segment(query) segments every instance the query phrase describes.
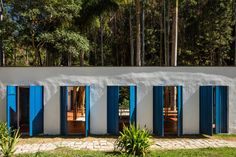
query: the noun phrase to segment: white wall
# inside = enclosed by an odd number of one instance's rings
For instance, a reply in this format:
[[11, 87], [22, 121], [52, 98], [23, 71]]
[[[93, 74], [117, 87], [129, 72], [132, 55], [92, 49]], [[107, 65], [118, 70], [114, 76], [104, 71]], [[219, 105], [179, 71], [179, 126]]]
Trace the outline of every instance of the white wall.
[[181, 85], [184, 87], [183, 92], [183, 130], [184, 134], [194, 134], [199, 133], [199, 85], [225, 85], [230, 86], [229, 91], [229, 133], [236, 133], [236, 68], [234, 67], [88, 67], [84, 68], [74, 67], [27, 67], [23, 68], [17, 67], [5, 67], [0, 69], [0, 120], [6, 120], [6, 85], [14, 84], [17, 85], [23, 85], [38, 84], [44, 86], [44, 134], [60, 134], [60, 86], [66, 85], [70, 86], [77, 85], [91, 85], [91, 106], [90, 121], [92, 134], [106, 134], [107, 130], [107, 85], [137, 85], [138, 94], [137, 95], [137, 122], [142, 127], [146, 126], [150, 130], [152, 131], [153, 115], [153, 95], [152, 91], [154, 85]]

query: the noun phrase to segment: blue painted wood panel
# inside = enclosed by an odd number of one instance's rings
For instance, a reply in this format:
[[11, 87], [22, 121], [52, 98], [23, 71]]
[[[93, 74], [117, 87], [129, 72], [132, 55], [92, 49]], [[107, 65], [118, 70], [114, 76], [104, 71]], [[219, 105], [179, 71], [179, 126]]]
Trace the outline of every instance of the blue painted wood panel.
[[86, 128], [85, 133], [86, 138], [89, 134], [90, 132], [90, 86], [86, 86], [85, 93], [85, 107], [86, 111], [84, 112], [86, 112], [86, 116], [85, 119], [86, 119], [85, 121], [86, 125], [84, 126], [86, 126], [85, 130]]
[[221, 112], [220, 110], [221, 117], [220, 122], [221, 120], [221, 128], [220, 126], [221, 133], [228, 133], [228, 87], [226, 86], [222, 86], [220, 87], [221, 91], [220, 89], [221, 93], [221, 105], [220, 103]]
[[37, 135], [41, 133], [43, 133], [43, 114], [43, 87], [41, 86], [30, 86], [30, 117], [29, 124], [30, 128], [29, 129], [29, 135], [32, 136]]
[[16, 126], [17, 128], [17, 87], [15, 86], [7, 86], [7, 108], [6, 112], [7, 110], [6, 116], [7, 114], [7, 127], [9, 128], [13, 126]]
[[61, 135], [66, 135], [67, 133], [67, 114], [68, 98], [68, 88], [66, 86], [62, 86], [60, 92], [60, 97], [61, 101], [60, 106], [60, 131]]
[[212, 125], [213, 123], [213, 87], [211, 86], [201, 86], [200, 89], [200, 132], [201, 134], [212, 135], [213, 133]]
[[183, 121], [182, 123], [183, 119], [183, 87], [181, 86], [177, 86], [177, 97], [178, 113], [178, 136], [184, 135], [183, 134]]
[[[215, 101], [215, 132], [216, 134], [221, 133], [221, 100], [222, 102], [221, 98], [222, 100], [221, 88], [220, 86], [216, 86], [215, 89], [215, 99], [214, 97]], [[214, 110], [214, 107], [213, 108]]]
[[160, 136], [164, 136], [164, 119], [163, 115], [164, 99], [164, 87], [162, 86], [154, 86], [153, 89], [153, 133], [156, 135]]
[[136, 104], [137, 102], [137, 98], [136, 100], [137, 96], [137, 90], [136, 86], [130, 86], [130, 124], [134, 124], [136, 127], [136, 108], [137, 104]]
[[117, 135], [119, 132], [119, 87], [117, 86], [108, 86], [107, 89], [107, 132], [108, 134]]

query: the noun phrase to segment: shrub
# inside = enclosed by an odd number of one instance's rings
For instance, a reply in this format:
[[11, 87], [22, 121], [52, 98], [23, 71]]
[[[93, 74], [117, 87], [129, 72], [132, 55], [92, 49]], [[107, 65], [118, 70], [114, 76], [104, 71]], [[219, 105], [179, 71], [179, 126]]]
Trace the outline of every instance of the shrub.
[[2, 154], [6, 157], [9, 157], [13, 156], [13, 155], [15, 151], [15, 147], [18, 142], [20, 137], [19, 130], [20, 129], [15, 130], [9, 129], [7, 128], [7, 124], [1, 122], [0, 125], [0, 145]]
[[137, 155], [141, 155], [145, 156], [151, 144], [150, 141], [150, 133], [145, 129], [140, 130], [142, 129], [137, 128], [133, 125], [131, 125], [128, 127], [124, 126], [123, 130], [121, 133], [120, 131], [120, 135], [117, 140], [115, 144], [115, 147], [121, 152], [123, 152], [127, 154]]

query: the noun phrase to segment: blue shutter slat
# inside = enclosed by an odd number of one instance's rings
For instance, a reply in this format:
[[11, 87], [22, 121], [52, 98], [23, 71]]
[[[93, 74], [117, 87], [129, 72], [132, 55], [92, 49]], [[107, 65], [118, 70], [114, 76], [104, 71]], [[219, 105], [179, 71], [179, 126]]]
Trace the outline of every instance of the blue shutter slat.
[[18, 123], [16, 121], [14, 122], [12, 121], [17, 120], [14, 118], [13, 120], [13, 116], [16, 116], [17, 112], [17, 87], [15, 86], [7, 86], [7, 108], [6, 112], [7, 110], [6, 116], [7, 114], [7, 127], [10, 128], [13, 124], [13, 123], [17, 124], [15, 123]]
[[178, 107], [178, 136], [181, 136], [183, 133], [182, 118], [183, 120], [182, 114], [183, 116], [183, 110], [182, 112], [183, 108], [183, 90], [182, 86], [178, 86], [177, 89], [178, 98], [177, 99], [178, 103], [177, 101]]
[[119, 87], [117, 86], [108, 86], [107, 89], [107, 132], [108, 134], [117, 135], [119, 132]]
[[213, 121], [213, 87], [211, 86], [201, 86], [200, 89], [200, 132], [201, 134], [212, 135], [213, 133], [212, 125]]
[[62, 86], [60, 92], [60, 97], [61, 101], [60, 105], [61, 103], [60, 110], [60, 116], [61, 114], [60, 119], [61, 117], [60, 123], [60, 127], [61, 135], [66, 135], [67, 133], [67, 114], [68, 98], [68, 88], [66, 86]]
[[86, 86], [85, 93], [86, 91], [85, 100], [86, 98], [85, 102], [86, 100], [85, 104], [86, 102], [86, 108], [85, 106], [86, 110], [86, 129], [85, 136], [87, 137], [89, 135], [90, 131], [90, 86]]
[[30, 124], [29, 135], [32, 136], [37, 135], [41, 133], [43, 133], [43, 87], [41, 86], [30, 86]]
[[160, 136], [164, 136], [164, 120], [163, 113], [164, 97], [164, 87], [162, 86], [154, 86], [153, 89], [153, 133], [156, 135]]
[[222, 100], [221, 88], [222, 87], [218, 86], [216, 87], [215, 88], [215, 112], [216, 116], [215, 114], [216, 122], [215, 120], [216, 125], [215, 123], [216, 128], [215, 129], [215, 133], [221, 133], [221, 101], [222, 103], [221, 98]]
[[136, 127], [136, 102], [137, 104], [136, 99], [136, 95], [137, 93], [136, 88], [137, 90], [136, 86], [130, 86], [130, 124], [134, 124]]
[[221, 106], [220, 104], [221, 110], [220, 112], [221, 116], [221, 123], [220, 130], [221, 128], [221, 133], [228, 133], [228, 87], [226, 86], [222, 86], [221, 89]]

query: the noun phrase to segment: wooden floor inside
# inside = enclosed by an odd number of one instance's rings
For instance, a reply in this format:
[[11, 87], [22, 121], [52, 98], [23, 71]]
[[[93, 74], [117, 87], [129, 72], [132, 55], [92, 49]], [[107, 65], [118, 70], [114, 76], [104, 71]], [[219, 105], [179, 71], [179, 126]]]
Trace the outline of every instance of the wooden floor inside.
[[82, 117], [82, 113], [80, 112], [77, 113], [77, 115], [76, 119], [74, 119], [73, 114], [74, 111], [73, 110], [68, 112], [67, 113], [67, 133], [70, 134], [85, 134], [85, 113]]
[[168, 116], [167, 114], [166, 117], [164, 113], [164, 133], [166, 135], [177, 135], [178, 133], [178, 115], [177, 111], [168, 111]]

